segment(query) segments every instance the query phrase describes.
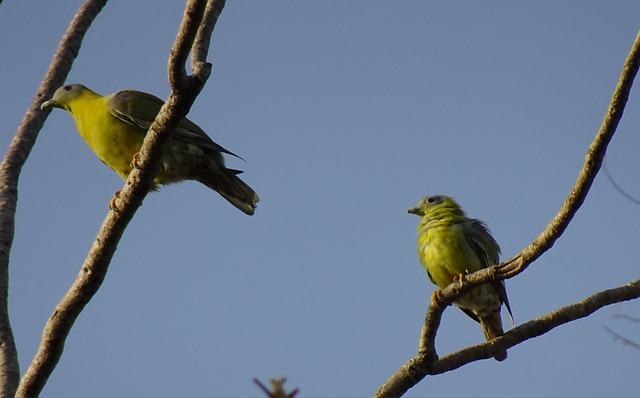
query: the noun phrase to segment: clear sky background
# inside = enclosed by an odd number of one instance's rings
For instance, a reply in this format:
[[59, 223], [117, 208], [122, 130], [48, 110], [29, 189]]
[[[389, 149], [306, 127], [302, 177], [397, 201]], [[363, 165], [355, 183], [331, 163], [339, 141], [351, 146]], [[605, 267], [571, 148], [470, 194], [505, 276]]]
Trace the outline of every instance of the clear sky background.
[[[228, 159], [228, 166], [245, 170], [243, 177], [262, 197], [255, 216], [247, 217], [215, 193], [193, 181], [171, 186], [149, 195], [121, 241], [103, 286], [81, 315], [67, 340], [65, 353], [43, 392], [43, 397], [264, 397], [251, 380], [287, 375], [289, 387], [300, 387], [300, 397], [368, 397], [415, 352], [432, 286], [418, 262], [414, 235], [419, 219], [404, 212], [426, 194], [454, 195], [470, 216], [486, 220], [507, 259], [532, 241], [558, 210], [576, 178], [587, 149], [601, 123], [623, 63], [640, 26], [640, 1], [449, 2], [421, 1], [380, 2], [228, 1], [215, 30], [210, 55], [214, 72], [189, 115], [219, 143], [247, 160]], [[23, 373], [36, 351], [44, 324], [74, 279], [108, 210], [107, 203], [124, 182], [96, 158], [79, 136], [69, 113], [53, 110], [21, 175], [15, 240], [11, 257], [10, 310]], [[616, 311], [639, 317], [640, 304], [632, 302], [610, 307], [509, 350], [508, 361], [482, 360], [445, 375], [428, 377], [405, 396], [444, 396], [541, 397], [634, 396], [640, 388], [639, 351], [614, 340], [604, 325], [640, 343], [640, 325], [610, 317]], [[517, 325], [600, 291], [638, 279], [640, 207], [618, 193], [604, 175], [599, 175], [582, 209], [557, 244], [522, 274], [506, 282]], [[123, 89], [139, 89], [166, 99], [169, 92], [166, 74], [167, 56], [182, 15], [183, 2], [113, 1], [105, 8], [88, 33], [68, 80], [107, 94]], [[80, 1], [7, 1], [0, 6], [0, 90], [2, 94], [0, 148], [5, 151]], [[607, 156], [608, 169], [630, 194], [640, 197], [640, 88], [637, 83]], [[441, 355], [483, 341], [481, 327], [453, 307], [445, 312], [436, 347]]]

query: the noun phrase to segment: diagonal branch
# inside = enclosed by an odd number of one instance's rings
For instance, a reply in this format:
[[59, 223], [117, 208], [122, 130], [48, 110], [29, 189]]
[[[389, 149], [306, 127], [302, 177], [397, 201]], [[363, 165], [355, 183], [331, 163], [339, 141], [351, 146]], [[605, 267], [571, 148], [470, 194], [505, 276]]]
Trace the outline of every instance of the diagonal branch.
[[640, 278], [626, 285], [596, 293], [576, 303], [555, 310], [545, 315], [522, 324], [512, 329], [499, 338], [460, 350], [440, 358], [427, 358], [422, 352], [410, 359], [383, 384], [373, 397], [378, 398], [391, 398], [400, 397], [419, 382], [426, 376], [440, 374], [456, 369], [474, 361], [491, 358], [500, 351], [544, 334], [557, 327], [588, 316], [605, 306], [624, 301], [640, 298]]
[[[547, 332], [558, 325], [578, 318], [572, 318], [557, 324], [542, 318], [528, 322], [512, 330], [503, 336], [482, 344], [462, 350], [438, 360], [435, 344], [436, 335], [444, 309], [458, 297], [474, 287], [491, 280], [498, 280], [510, 278], [522, 272], [534, 261], [553, 246], [556, 240], [561, 236], [584, 201], [605, 157], [607, 147], [613, 136], [621, 119], [636, 75], [640, 65], [640, 33], [638, 33], [625, 62], [602, 125], [587, 152], [585, 163], [569, 195], [558, 213], [536, 239], [519, 253], [503, 263], [470, 274], [440, 291], [438, 306], [430, 306], [427, 312], [421, 335], [418, 355], [407, 362], [376, 393], [375, 397], [399, 397], [428, 374], [435, 374], [454, 369], [474, 360], [491, 357], [500, 351], [526, 340]], [[634, 294], [628, 298], [622, 298], [609, 302], [602, 298], [604, 303], [583, 316], [587, 315], [604, 305], [615, 302], [638, 298], [638, 280], [622, 288], [636, 289]], [[462, 361], [462, 353], [468, 351], [474, 353], [470, 360]], [[592, 296], [588, 300], [601, 295], [605, 296], [612, 291], [606, 291]], [[522, 338], [521, 333], [531, 333]]]
[[18, 128], [0, 166], [0, 238], [0, 298], [0, 357], [0, 397], [13, 397], [19, 382], [19, 368], [16, 348], [8, 314], [8, 280], [10, 252], [14, 237], [15, 222], [18, 194], [18, 184], [21, 171], [36, 141], [37, 136], [43, 125], [47, 115], [40, 110], [40, 105], [45, 98], [50, 98], [55, 89], [63, 84], [79, 51], [84, 36], [93, 21], [104, 6], [108, 0], [87, 0], [79, 9], [62, 39], [48, 70]]
[[541, 234], [528, 246], [515, 256], [498, 266], [497, 275], [499, 279], [510, 278], [524, 271], [529, 265], [546, 251], [551, 248], [567, 227], [583, 203], [602, 165], [608, 145], [612, 138], [622, 117], [636, 75], [640, 65], [640, 32], [639, 32], [624, 63], [621, 74], [602, 124], [594, 140], [590, 146], [586, 156], [584, 165], [578, 176], [577, 180], [557, 215], [552, 220]]
[[[193, 76], [188, 76], [184, 66], [190, 49], [193, 43], [205, 9], [206, 0], [190, 0], [187, 4], [182, 22], [169, 58], [169, 80], [172, 87], [172, 91], [146, 136], [139, 157], [140, 169], [134, 169], [127, 180], [117, 203], [118, 211], [109, 212], [74, 283], [58, 304], [54, 312], [45, 326], [41, 343], [37, 353], [18, 387], [17, 397], [31, 397], [39, 394], [60, 358], [63, 350], [66, 338], [77, 317], [99, 288], [104, 280], [110, 262], [125, 229], [145, 197], [160, 165], [160, 156], [163, 145], [168, 141], [179, 122], [185, 117], [208, 77], [211, 69], [206, 67], [195, 70]], [[207, 31], [212, 32], [213, 26]]]

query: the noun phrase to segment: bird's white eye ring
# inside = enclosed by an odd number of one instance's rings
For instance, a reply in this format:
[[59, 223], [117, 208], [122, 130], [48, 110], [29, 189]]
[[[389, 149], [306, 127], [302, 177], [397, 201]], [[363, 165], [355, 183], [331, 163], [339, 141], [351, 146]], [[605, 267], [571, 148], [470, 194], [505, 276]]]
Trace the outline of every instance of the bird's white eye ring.
[[435, 197], [428, 197], [427, 199], [427, 203], [432, 204], [434, 204], [436, 201]]

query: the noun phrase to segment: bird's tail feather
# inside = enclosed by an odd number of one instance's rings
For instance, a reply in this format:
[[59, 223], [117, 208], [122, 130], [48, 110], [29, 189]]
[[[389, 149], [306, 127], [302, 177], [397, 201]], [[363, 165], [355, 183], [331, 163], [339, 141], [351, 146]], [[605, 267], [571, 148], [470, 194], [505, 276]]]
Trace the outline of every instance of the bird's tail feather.
[[210, 171], [199, 176], [197, 180], [217, 192], [232, 204], [247, 215], [253, 215], [259, 198], [255, 191], [236, 175], [242, 173], [237, 170], [223, 168], [214, 172]]
[[[502, 336], [503, 334], [502, 322], [499, 309], [495, 311], [480, 317], [479, 318], [486, 340], [489, 341], [495, 338]], [[501, 352], [493, 357], [498, 361], [502, 361], [507, 358], [507, 354], [506, 350]]]

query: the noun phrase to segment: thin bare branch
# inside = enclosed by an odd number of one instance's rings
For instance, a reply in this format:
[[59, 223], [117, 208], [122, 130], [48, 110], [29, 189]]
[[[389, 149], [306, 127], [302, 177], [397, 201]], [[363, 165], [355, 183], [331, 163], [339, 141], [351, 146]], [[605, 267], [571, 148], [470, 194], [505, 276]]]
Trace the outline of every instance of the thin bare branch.
[[169, 83], [173, 92], [183, 90], [189, 90], [192, 82], [187, 77], [187, 73], [185, 69], [185, 65], [192, 47], [206, 8], [206, 0], [189, 0], [185, 9], [182, 24], [180, 28], [180, 32], [173, 45], [171, 50], [168, 68], [169, 74]]
[[216, 0], [209, 0], [204, 13], [203, 20], [198, 30], [192, 50], [192, 55], [191, 66], [194, 71], [199, 70], [206, 62], [211, 40], [212, 31], [225, 4], [225, 0], [214, 1]]
[[62, 354], [66, 338], [78, 315], [101, 286], [118, 243], [126, 227], [131, 220], [147, 193], [159, 167], [162, 147], [170, 138], [176, 126], [185, 117], [209, 75], [200, 71], [197, 75], [187, 76], [184, 66], [205, 8], [206, 0], [192, 0], [187, 3], [184, 17], [170, 55], [169, 68], [169, 80], [172, 86], [172, 91], [146, 136], [140, 152], [139, 163], [142, 167], [132, 171], [117, 201], [118, 211], [109, 212], [74, 283], [59, 303], [46, 325], [38, 352], [18, 387], [17, 397], [33, 397], [39, 394]]
[[56, 88], [63, 84], [79, 51], [83, 37], [93, 21], [106, 3], [106, 0], [88, 0], [79, 9], [62, 39], [48, 70], [18, 128], [0, 166], [0, 237], [0, 307], [0, 376], [0, 397], [13, 397], [18, 387], [19, 379], [19, 367], [16, 349], [8, 315], [8, 276], [10, 251], [13, 242], [18, 194], [18, 184], [21, 171], [34, 145], [48, 113], [40, 110], [40, 105], [45, 98], [49, 98]]
[[420, 353], [408, 361], [383, 384], [373, 397], [377, 398], [395, 398], [403, 395], [426, 376], [444, 373], [481, 359], [489, 359], [502, 350], [515, 346], [525, 341], [542, 335], [557, 327], [588, 316], [605, 306], [620, 302], [636, 299], [640, 297], [640, 278], [626, 285], [596, 293], [576, 303], [555, 310], [543, 316], [527, 322], [512, 329], [499, 338], [460, 350], [439, 359], [435, 358], [429, 358]]
[[501, 279], [509, 278], [522, 272], [532, 262], [553, 246], [555, 242], [562, 234], [584, 201], [592, 184], [602, 164], [606, 153], [607, 147], [613, 136], [622, 117], [636, 75], [640, 64], [640, 33], [639, 31], [624, 64], [621, 75], [613, 94], [609, 107], [599, 130], [587, 153], [584, 165], [574, 185], [559, 212], [540, 235], [528, 246], [515, 256], [498, 266], [497, 277]]
[[419, 345], [419, 354], [429, 360], [437, 359], [437, 353], [435, 347], [435, 341], [443, 313], [446, 308], [445, 306], [437, 306], [429, 305], [421, 333]]
[[608, 327], [604, 325], [603, 324], [603, 328], [609, 333], [613, 336], [615, 341], [620, 341], [624, 344], [622, 345], [627, 345], [637, 349], [640, 349], [640, 344], [637, 343], [630, 340], [614, 331]]
[[628, 193], [618, 184], [610, 173], [607, 167], [606, 158], [603, 161], [603, 167], [602, 167], [605, 175], [616, 190], [625, 197], [632, 202], [636, 204], [640, 204], [640, 199], [636, 198]]
[[616, 306], [614, 313], [610, 315], [611, 318], [616, 319], [622, 319], [635, 323], [640, 323], [640, 318], [629, 315], [628, 314], [620, 313], [619, 308], [621, 306]]

